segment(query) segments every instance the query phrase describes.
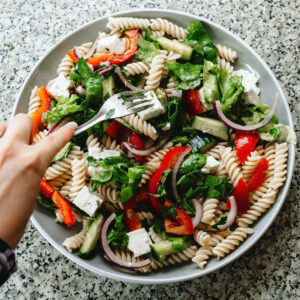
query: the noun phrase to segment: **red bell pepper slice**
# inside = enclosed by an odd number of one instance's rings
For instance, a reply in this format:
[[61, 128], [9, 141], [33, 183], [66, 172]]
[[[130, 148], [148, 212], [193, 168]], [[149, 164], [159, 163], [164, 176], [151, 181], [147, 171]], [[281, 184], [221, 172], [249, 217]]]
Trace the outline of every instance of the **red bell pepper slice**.
[[142, 228], [142, 225], [140, 220], [135, 213], [134, 208], [137, 203], [148, 198], [148, 195], [146, 191], [142, 189], [140, 189], [134, 197], [129, 201], [125, 203], [124, 208], [124, 219], [125, 223], [130, 231], [132, 231]]
[[37, 109], [31, 114], [31, 118], [33, 123], [32, 134], [33, 137], [38, 128], [38, 126], [42, 118], [43, 113], [49, 110], [50, 104], [50, 100], [45, 86], [42, 86], [37, 89], [37, 91], [39, 96], [41, 100], [41, 106]]
[[51, 184], [49, 184], [46, 180], [42, 179], [40, 185], [40, 192], [44, 194], [47, 198], [50, 198], [59, 209], [63, 217], [64, 223], [69, 227], [74, 225], [75, 223], [75, 218], [74, 213], [71, 206], [70, 205], [54, 188]]
[[152, 176], [149, 181], [148, 186], [148, 192], [153, 195], [150, 195], [149, 200], [153, 208], [160, 214], [161, 214], [161, 210], [162, 205], [158, 199], [154, 196], [157, 192], [157, 189], [162, 178], [162, 173], [167, 170], [174, 166], [175, 163], [178, 158], [182, 152], [186, 150], [187, 147], [177, 147], [172, 149], [167, 152], [162, 160], [159, 168]]
[[263, 158], [262, 158], [258, 164], [253, 174], [248, 183], [248, 189], [250, 192], [254, 192], [265, 180], [267, 175], [267, 173], [269, 166], [269, 162], [267, 159]]
[[138, 47], [136, 41], [139, 38], [138, 33], [138, 28], [134, 29], [131, 29], [124, 32], [127, 37], [129, 40], [129, 49], [124, 52], [123, 54], [119, 54], [105, 53], [98, 56], [95, 56], [86, 61], [88, 63], [96, 67], [102, 62], [106, 61], [110, 61], [111, 64], [115, 64], [119, 65], [131, 59], [134, 53], [137, 51]]
[[203, 113], [203, 107], [200, 101], [200, 98], [199, 91], [195, 89], [193, 90], [191, 90], [183, 91], [183, 99], [186, 105], [186, 109], [190, 116], [192, 117], [199, 114]]
[[237, 131], [235, 137], [235, 144], [236, 152], [240, 162], [243, 164], [246, 160], [247, 158], [254, 149], [259, 139], [259, 136], [255, 133], [250, 133], [239, 131]]
[[122, 136], [124, 128], [124, 126], [119, 122], [115, 120], [113, 120], [109, 126], [108, 126], [106, 130], [107, 134], [111, 136], [113, 138], [117, 140], [120, 140]]
[[[194, 234], [194, 227], [192, 221], [192, 220], [188, 214], [187, 214], [183, 208], [176, 208], [176, 216], [172, 216], [172, 220], [171, 218], [165, 218], [164, 222], [165, 230], [168, 233], [172, 233], [178, 235], [189, 235]], [[168, 207], [174, 204], [169, 200], [166, 200], [164, 206], [164, 207]]]
[[[244, 213], [248, 210], [249, 204], [249, 193], [247, 185], [243, 179], [241, 177], [233, 191], [233, 195], [235, 198], [237, 206], [237, 210], [240, 214]], [[230, 209], [230, 202], [228, 199], [226, 204], [229, 209]]]
[[67, 55], [71, 58], [73, 62], [78, 62], [79, 59], [75, 57], [77, 56], [74, 55], [74, 48], [73, 48], [67, 52]]

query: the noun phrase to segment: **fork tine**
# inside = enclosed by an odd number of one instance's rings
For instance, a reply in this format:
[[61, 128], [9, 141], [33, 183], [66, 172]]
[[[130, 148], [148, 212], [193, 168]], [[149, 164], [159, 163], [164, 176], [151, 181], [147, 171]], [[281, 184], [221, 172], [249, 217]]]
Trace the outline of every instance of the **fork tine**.
[[129, 104], [127, 105], [126, 103], [125, 106], [127, 108], [131, 108], [141, 104], [146, 104], [152, 100], [150, 99], [148, 100], [143, 100], [132, 102]]
[[131, 110], [135, 113], [137, 113], [144, 110], [149, 108], [153, 106], [153, 104], [148, 104], [150, 105], [146, 105], [138, 107], [134, 109]]

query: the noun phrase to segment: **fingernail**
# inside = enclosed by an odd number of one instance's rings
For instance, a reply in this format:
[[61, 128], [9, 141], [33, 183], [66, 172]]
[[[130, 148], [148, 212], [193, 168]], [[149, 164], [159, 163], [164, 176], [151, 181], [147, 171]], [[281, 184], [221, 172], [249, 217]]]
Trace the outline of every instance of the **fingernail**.
[[78, 128], [78, 124], [76, 122], [72, 121], [72, 122], [67, 123], [65, 126], [71, 129], [76, 130]]

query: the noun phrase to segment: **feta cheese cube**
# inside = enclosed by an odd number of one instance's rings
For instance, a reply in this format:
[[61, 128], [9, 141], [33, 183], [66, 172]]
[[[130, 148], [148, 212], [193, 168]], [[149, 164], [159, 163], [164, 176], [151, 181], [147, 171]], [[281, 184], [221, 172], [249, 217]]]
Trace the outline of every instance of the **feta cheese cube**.
[[206, 162], [205, 166], [201, 169], [201, 172], [207, 174], [212, 173], [212, 174], [216, 173], [217, 170], [220, 164], [220, 163], [211, 156], [207, 156]]
[[129, 238], [128, 247], [129, 250], [133, 252], [135, 258], [136, 257], [137, 257], [145, 254], [150, 252], [150, 248], [149, 245], [152, 244], [149, 236], [145, 228], [142, 228], [137, 230], [127, 233], [127, 234]]
[[121, 39], [117, 36], [116, 35], [112, 35], [101, 39], [100, 38], [97, 44], [97, 52], [102, 53], [108, 52], [116, 54], [121, 54], [125, 52], [126, 48], [126, 41], [125, 39]]
[[87, 213], [90, 217], [93, 217], [98, 208], [99, 208], [104, 200], [102, 199], [97, 195], [89, 191], [88, 187], [84, 186], [78, 194], [73, 203], [79, 208], [83, 211]]
[[260, 90], [257, 86], [258, 81], [258, 77], [255, 74], [243, 69], [239, 69], [241, 70], [234, 71], [232, 75], [243, 76], [242, 83], [244, 87], [244, 92], [245, 94], [253, 90], [257, 96], [258, 94], [259, 96]]
[[71, 80], [70, 80], [63, 75], [61, 73], [57, 78], [52, 81], [48, 90], [53, 96], [57, 98], [57, 97], [61, 96], [66, 97], [70, 97], [70, 91], [69, 91], [72, 87], [73, 86]]
[[97, 147], [90, 147], [88, 151], [88, 156], [92, 157], [96, 160], [99, 160], [101, 157], [101, 150]]
[[100, 159], [104, 159], [110, 157], [117, 157], [121, 155], [122, 154], [118, 151], [114, 150], [103, 150], [100, 154]]
[[[143, 99], [147, 98], [148, 99], [152, 99], [146, 104], [153, 104], [153, 106], [147, 109], [140, 112], [138, 112], [138, 116], [142, 119], [144, 120], [148, 120], [156, 117], [165, 112], [165, 110], [163, 106], [157, 97], [154, 91], [150, 91], [146, 93], [145, 92], [145, 96]], [[144, 106], [144, 104], [141, 105]]]
[[157, 234], [154, 230], [153, 226], [152, 225], [149, 229], [149, 235], [151, 239], [154, 243], [157, 243], [161, 241], [162, 240], [161, 236]]

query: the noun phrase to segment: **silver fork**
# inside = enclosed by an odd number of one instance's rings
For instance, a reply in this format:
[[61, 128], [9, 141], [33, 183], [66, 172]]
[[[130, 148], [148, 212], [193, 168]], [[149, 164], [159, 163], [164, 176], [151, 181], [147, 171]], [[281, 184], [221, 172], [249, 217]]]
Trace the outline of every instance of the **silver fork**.
[[153, 106], [150, 101], [152, 99], [149, 92], [143, 93], [139, 91], [126, 91], [114, 95], [106, 100], [98, 112], [97, 115], [85, 123], [79, 126], [75, 133], [77, 135], [85, 131], [89, 128], [102, 121], [106, 120], [120, 118], [132, 114], [137, 113]]

